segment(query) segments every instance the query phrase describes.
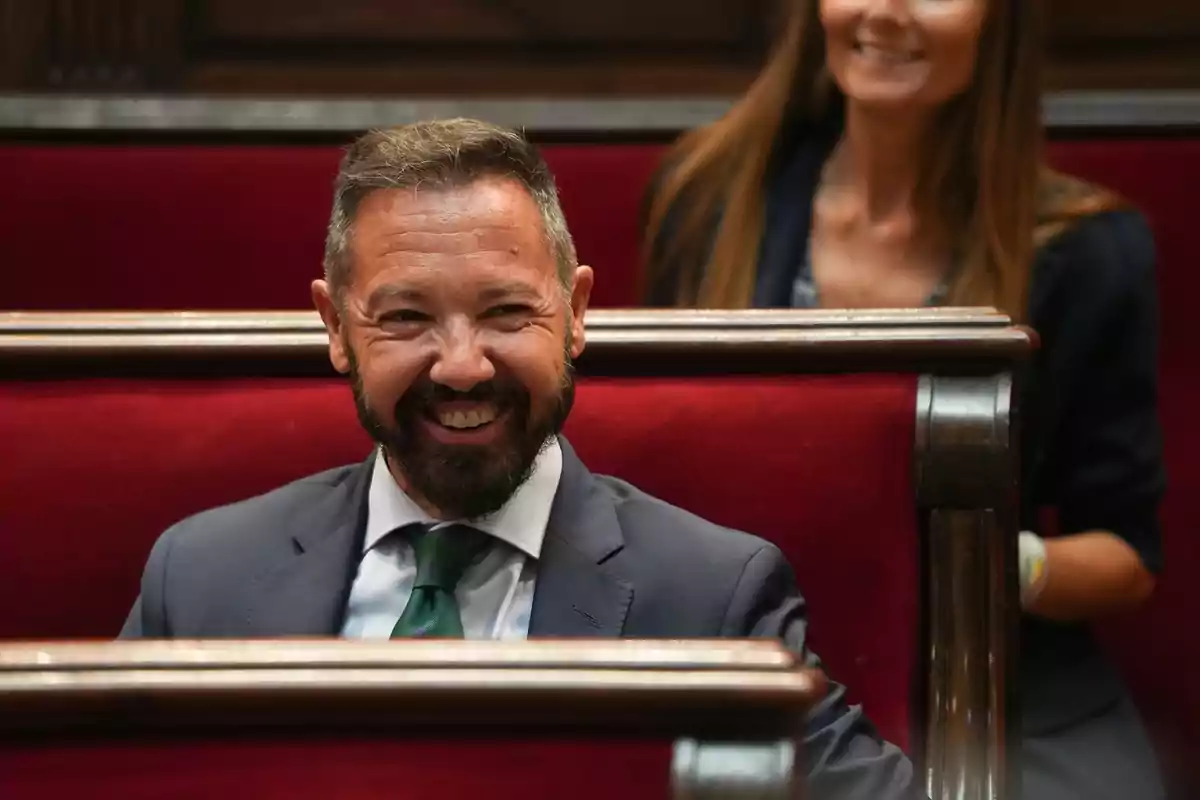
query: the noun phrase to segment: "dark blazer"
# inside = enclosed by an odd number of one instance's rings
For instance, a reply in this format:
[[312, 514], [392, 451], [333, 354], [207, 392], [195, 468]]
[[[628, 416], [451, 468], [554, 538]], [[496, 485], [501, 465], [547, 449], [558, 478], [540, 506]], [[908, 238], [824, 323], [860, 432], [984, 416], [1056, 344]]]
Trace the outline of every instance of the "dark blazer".
[[[563, 469], [539, 561], [529, 634], [538, 637], [600, 636], [642, 638], [779, 637], [814, 666], [820, 663], [806, 647], [806, 609], [788, 565], [776, 547], [751, 535], [722, 528], [645, 494], [617, 479], [591, 474], [563, 439]], [[294, 635], [336, 636], [340, 632], [350, 589], [361, 555], [371, 461], [308, 477], [256, 498], [197, 514], [163, 533], [148, 558], [140, 595], [122, 631], [121, 637], [274, 637]], [[912, 766], [895, 747], [880, 740], [858, 707], [847, 707], [842, 687], [836, 685], [809, 718], [806, 741], [811, 788], [815, 798], [910, 798], [917, 792]]]
[[[1076, 224], [1040, 248], [1032, 269], [1028, 321], [1039, 333], [1040, 345], [1022, 382], [1019, 403], [1022, 443], [1022, 528], [1045, 534], [1067, 534], [1097, 529], [1109, 530], [1129, 541], [1150, 570], [1160, 570], [1162, 559], [1157, 512], [1166, 484], [1158, 406], [1157, 355], [1159, 322], [1153, 237], [1144, 219], [1134, 210], [1102, 212]], [[1087, 624], [1063, 624], [1027, 617], [1022, 625], [1021, 685], [1024, 729], [1032, 733], [1046, 732], [1113, 707], [1124, 694], [1123, 682], [1101, 652]], [[814, 197], [823, 165], [840, 135], [839, 124], [790, 130], [770, 172], [753, 306], [786, 308], [792, 301], [792, 287], [808, 247]], [[660, 285], [651, 299], [666, 304], [675, 287]], [[1057, 522], [1048, 527], [1045, 510], [1052, 509]]]

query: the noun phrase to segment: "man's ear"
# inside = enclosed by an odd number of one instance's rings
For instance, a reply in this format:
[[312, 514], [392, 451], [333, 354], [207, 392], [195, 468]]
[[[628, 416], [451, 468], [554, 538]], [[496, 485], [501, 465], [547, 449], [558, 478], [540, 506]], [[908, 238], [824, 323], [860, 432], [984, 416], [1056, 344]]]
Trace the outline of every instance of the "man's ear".
[[585, 318], [594, 281], [594, 272], [589, 266], [581, 265], [576, 268], [575, 272], [570, 301], [572, 310], [571, 322], [572, 330], [571, 351], [570, 355], [572, 359], [578, 358], [585, 348], [586, 342]]
[[328, 335], [330, 360], [335, 369], [342, 374], [347, 374], [350, 369], [350, 361], [346, 350], [344, 325], [337, 302], [333, 296], [328, 282], [324, 280], [315, 280], [310, 287], [314, 304], [322, 319]]

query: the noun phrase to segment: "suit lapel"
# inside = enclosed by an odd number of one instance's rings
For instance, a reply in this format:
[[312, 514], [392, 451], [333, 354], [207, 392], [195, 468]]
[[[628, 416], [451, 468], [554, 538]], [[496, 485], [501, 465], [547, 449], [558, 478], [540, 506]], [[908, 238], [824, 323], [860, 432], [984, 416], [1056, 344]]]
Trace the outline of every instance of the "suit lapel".
[[313, 507], [295, 515], [292, 520], [291, 542], [293, 553], [280, 564], [261, 574], [252, 588], [247, 616], [248, 636], [331, 636], [340, 632], [350, 587], [360, 562], [366, 510], [366, 495], [374, 459], [369, 460], [353, 469], [343, 481], [327, 490], [326, 495]]
[[633, 598], [633, 586], [604, 564], [624, 546], [616, 511], [612, 502], [564, 439], [560, 439], [563, 455], [563, 470], [550, 517], [540, 560], [529, 631], [530, 637], [620, 636]]
[[[624, 547], [614, 504], [562, 438], [563, 471], [553, 505], [540, 558], [529, 632], [530, 637], [620, 637], [633, 596], [633, 586], [604, 563]], [[369, 459], [330, 489], [315, 507], [295, 516], [291, 539], [292, 551], [281, 564], [257, 576], [250, 591], [244, 635], [252, 637], [329, 636], [340, 633], [350, 588], [360, 562], [369, 484], [373, 461]]]

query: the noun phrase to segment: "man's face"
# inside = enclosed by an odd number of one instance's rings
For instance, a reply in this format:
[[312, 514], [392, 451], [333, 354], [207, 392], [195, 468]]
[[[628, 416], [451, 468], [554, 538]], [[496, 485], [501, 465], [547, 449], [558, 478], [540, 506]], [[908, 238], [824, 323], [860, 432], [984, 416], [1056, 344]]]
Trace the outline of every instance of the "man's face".
[[556, 261], [544, 238], [541, 217], [533, 199], [518, 182], [502, 178], [486, 178], [461, 187], [378, 190], [364, 198], [354, 219], [350, 249], [353, 269], [339, 305], [323, 280], [313, 284], [314, 299], [329, 331], [331, 358], [336, 369], [351, 376], [361, 423], [383, 447], [395, 479], [427, 511], [441, 518], [473, 518], [498, 510], [529, 475], [534, 460], [548, 439], [561, 430], [573, 397], [570, 363], [584, 348], [583, 322], [592, 281], [590, 268], [577, 268], [569, 300], [558, 277]]

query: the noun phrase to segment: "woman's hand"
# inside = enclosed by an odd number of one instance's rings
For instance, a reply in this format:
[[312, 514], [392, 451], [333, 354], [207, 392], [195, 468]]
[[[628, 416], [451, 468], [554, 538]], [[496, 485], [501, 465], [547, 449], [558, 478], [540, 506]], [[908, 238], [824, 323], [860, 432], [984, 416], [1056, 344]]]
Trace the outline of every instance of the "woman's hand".
[[1157, 580], [1145, 566], [1136, 551], [1122, 538], [1108, 531], [1090, 531], [1056, 538], [1044, 539], [1045, 557], [1040, 573], [1035, 569], [1022, 572], [1027, 576], [1022, 587], [1022, 602], [1028, 613], [1058, 621], [1079, 621], [1131, 610], [1142, 604], [1153, 592]]

